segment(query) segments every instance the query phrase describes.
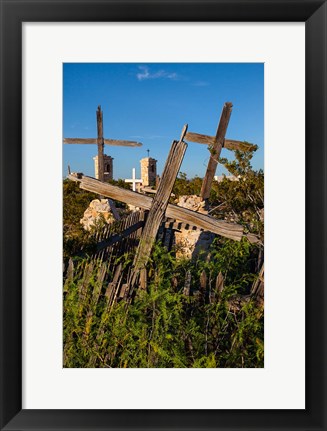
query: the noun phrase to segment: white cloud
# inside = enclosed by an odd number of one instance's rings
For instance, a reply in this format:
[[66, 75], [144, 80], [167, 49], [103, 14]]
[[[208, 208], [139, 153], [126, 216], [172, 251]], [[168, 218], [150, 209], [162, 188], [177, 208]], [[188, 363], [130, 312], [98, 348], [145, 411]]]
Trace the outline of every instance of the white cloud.
[[178, 77], [177, 73], [173, 72], [168, 72], [164, 70], [159, 70], [154, 72], [150, 72], [150, 69], [146, 66], [139, 66], [140, 73], [139, 71], [136, 75], [136, 76], [139, 81], [150, 79], [169, 79], [174, 80], [178, 78]]
[[205, 81], [196, 81], [191, 84], [194, 86], [200, 86], [198, 87], [206, 86], [210, 85], [209, 82]]

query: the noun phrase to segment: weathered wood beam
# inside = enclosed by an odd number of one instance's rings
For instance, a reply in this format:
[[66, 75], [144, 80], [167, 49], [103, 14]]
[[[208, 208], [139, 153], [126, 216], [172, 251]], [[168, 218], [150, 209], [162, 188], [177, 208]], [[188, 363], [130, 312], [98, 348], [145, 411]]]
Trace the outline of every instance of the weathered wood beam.
[[97, 131], [98, 137], [97, 141], [98, 149], [98, 176], [99, 180], [103, 182], [104, 180], [104, 148], [103, 127], [103, 114], [99, 105], [98, 108], [96, 112], [97, 122]]
[[133, 268], [133, 272], [131, 273], [130, 284], [132, 288], [137, 282], [139, 276], [139, 272], [146, 266], [161, 223], [166, 211], [171, 192], [175, 182], [186, 150], [187, 146], [183, 139], [187, 130], [187, 124], [184, 127], [179, 141], [173, 141], [163, 172], [161, 180], [156, 194], [152, 201], [152, 203], [139, 243], [134, 260]]
[[[143, 144], [135, 141], [122, 140], [110, 139], [104, 139], [104, 145], [115, 146], [140, 147]], [[98, 140], [95, 138], [64, 138], [63, 141], [64, 144], [98, 144]]]
[[104, 139], [104, 143], [105, 145], [116, 146], [120, 146], [137, 147], [141, 147], [143, 144], [139, 142], [135, 141], [122, 140], [108, 139]]
[[225, 141], [223, 147], [228, 149], [230, 150], [249, 151], [253, 151], [258, 148], [257, 147], [256, 145], [251, 143], [234, 140], [229, 139], [225, 139]]
[[232, 110], [232, 103], [226, 102], [223, 108], [217, 131], [216, 136], [215, 142], [210, 148], [210, 157], [207, 169], [202, 185], [200, 196], [204, 200], [209, 198], [210, 192], [216, 169], [220, 155], [224, 142], [227, 129]]
[[[223, 148], [230, 149], [228, 150], [252, 151], [258, 147], [251, 143], [244, 142], [236, 140], [226, 139], [224, 141]], [[185, 141], [193, 142], [208, 145], [214, 145], [216, 137], [212, 136], [201, 134], [191, 132], [187, 132], [185, 136]]]
[[[243, 235], [243, 228], [241, 225], [229, 223], [225, 221], [218, 220], [210, 216], [198, 213], [188, 209], [171, 204], [168, 204], [166, 211], [166, 216], [173, 219], [204, 229], [225, 237], [240, 241]], [[93, 178], [85, 176], [79, 178], [69, 175], [68, 178], [74, 181], [80, 182], [80, 188], [117, 200], [124, 203], [149, 210], [152, 204], [153, 198], [149, 196], [137, 193], [130, 190], [120, 188], [107, 183], [103, 183]]]
[[191, 210], [177, 206], [169, 204], [167, 210], [166, 214], [167, 216], [175, 219], [203, 229], [234, 240], [241, 240], [243, 233], [243, 226], [237, 224], [233, 224], [220, 220], [214, 218], [207, 215], [201, 214]]
[[257, 280], [255, 280], [251, 289], [251, 296], [255, 298], [257, 302], [263, 304], [264, 298], [264, 264], [263, 262], [260, 272], [259, 272]]
[[63, 141], [64, 144], [97, 144], [98, 142], [99, 141], [95, 138], [64, 138]]
[[206, 135], [197, 133], [189, 132], [187, 132], [185, 136], [185, 140], [188, 141], [202, 144], [209, 145], [213, 145], [215, 142], [216, 138], [213, 136]]

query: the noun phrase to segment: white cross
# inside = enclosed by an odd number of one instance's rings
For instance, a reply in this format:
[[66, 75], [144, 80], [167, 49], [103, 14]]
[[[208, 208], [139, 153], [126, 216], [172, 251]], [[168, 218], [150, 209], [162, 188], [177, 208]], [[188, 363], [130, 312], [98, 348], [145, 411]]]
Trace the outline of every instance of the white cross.
[[125, 179], [125, 182], [130, 183], [132, 183], [132, 190], [135, 191], [136, 191], [136, 185], [137, 183], [140, 184], [142, 183], [142, 180], [140, 179], [136, 179], [135, 170], [135, 168], [133, 168], [132, 171], [132, 179]]

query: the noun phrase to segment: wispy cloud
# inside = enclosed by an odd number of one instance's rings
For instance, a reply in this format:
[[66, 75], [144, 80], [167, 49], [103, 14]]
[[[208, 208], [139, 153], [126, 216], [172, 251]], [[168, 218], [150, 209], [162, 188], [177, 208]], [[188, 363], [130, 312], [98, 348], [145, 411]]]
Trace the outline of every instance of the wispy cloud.
[[205, 86], [209, 86], [210, 84], [209, 82], [205, 81], [196, 81], [191, 84], [194, 86], [202, 87]]
[[139, 66], [139, 71], [136, 75], [136, 76], [139, 81], [151, 79], [167, 79], [174, 80], [178, 79], [178, 74], [174, 72], [169, 72], [163, 69], [155, 71], [150, 71], [149, 67], [147, 66]]

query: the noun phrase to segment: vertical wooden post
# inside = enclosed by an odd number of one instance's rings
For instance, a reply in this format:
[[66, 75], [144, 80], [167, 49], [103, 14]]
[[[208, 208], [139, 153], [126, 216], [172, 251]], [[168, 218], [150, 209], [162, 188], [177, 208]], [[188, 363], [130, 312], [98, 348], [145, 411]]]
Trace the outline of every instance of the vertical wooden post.
[[156, 194], [154, 198], [141, 236], [140, 241], [134, 260], [134, 268], [130, 278], [131, 294], [137, 281], [138, 281], [140, 270], [146, 266], [154, 242], [159, 228], [166, 210], [172, 189], [174, 184], [182, 162], [187, 146], [183, 139], [187, 130], [187, 124], [184, 127], [179, 141], [174, 141], [171, 147], [164, 169], [160, 183]]
[[98, 178], [102, 183], [104, 180], [104, 148], [103, 127], [103, 112], [101, 111], [101, 107], [99, 104], [97, 111], [96, 110], [97, 124], [97, 132], [98, 138], [97, 136], [98, 154]]
[[207, 169], [202, 185], [200, 197], [204, 200], [209, 198], [213, 179], [215, 174], [222, 147], [223, 147], [225, 137], [226, 133], [232, 110], [232, 103], [226, 102], [224, 105], [217, 130], [214, 144], [210, 147], [210, 157]]

